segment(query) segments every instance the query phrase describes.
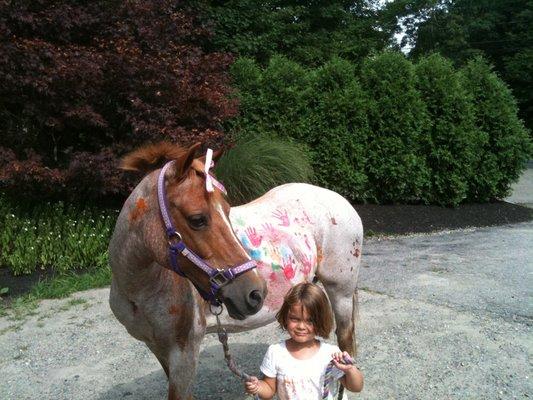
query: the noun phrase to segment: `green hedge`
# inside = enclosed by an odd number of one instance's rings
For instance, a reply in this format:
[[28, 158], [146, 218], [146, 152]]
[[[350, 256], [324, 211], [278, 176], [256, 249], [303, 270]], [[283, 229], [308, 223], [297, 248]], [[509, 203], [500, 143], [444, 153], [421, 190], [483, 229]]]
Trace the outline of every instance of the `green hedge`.
[[479, 57], [471, 61], [459, 71], [462, 84], [470, 94], [475, 105], [474, 110], [474, 123], [479, 135], [483, 137], [483, 142], [476, 150], [479, 158], [473, 168], [475, 172], [469, 184], [468, 201], [487, 201], [497, 198], [503, 198], [510, 193], [511, 184], [518, 180], [527, 160], [533, 156], [533, 147], [531, 139], [522, 121], [517, 118], [518, 108], [509, 88], [492, 70], [485, 60]]
[[385, 52], [364, 62], [360, 77], [363, 86], [366, 91], [369, 105], [368, 113], [371, 129], [371, 133], [365, 145], [367, 164], [366, 172], [371, 185], [369, 200], [380, 202], [405, 202], [416, 201], [429, 189], [429, 171], [422, 149], [422, 136], [429, 123], [429, 117], [420, 93], [416, 88], [416, 77], [413, 65], [402, 54], [394, 52]]
[[453, 206], [466, 201], [489, 201], [505, 196], [511, 183], [517, 179], [526, 159], [531, 155], [531, 144], [522, 123], [518, 118], [515, 103], [502, 81], [481, 61], [476, 61], [457, 72], [449, 62], [438, 54], [423, 58], [415, 65], [400, 53], [389, 51], [365, 59], [359, 71], [350, 61], [334, 59], [316, 69], [306, 68], [281, 56], [274, 56], [265, 68], [249, 59], [239, 58], [232, 68], [232, 75], [239, 94], [242, 113], [227, 126], [232, 133], [296, 139], [310, 148], [316, 184], [336, 191], [355, 202], [400, 203], [420, 202]]
[[423, 148], [422, 153], [425, 157], [430, 173], [430, 189], [422, 195], [422, 199], [427, 203], [456, 205], [467, 198], [469, 185], [476, 173], [475, 168], [479, 161], [479, 154], [478, 150], [486, 140], [486, 134], [479, 130], [475, 129], [474, 118], [474, 104], [468, 92], [461, 84], [459, 75], [455, 71], [451, 62], [437, 54], [421, 59], [416, 66], [417, 87], [420, 92], [429, 116], [429, 124], [425, 127], [421, 141]]
[[353, 65], [345, 61], [334, 59], [323, 66], [314, 70], [305, 69], [296, 63], [280, 56], [272, 57], [267, 68], [261, 69], [250, 59], [239, 59], [233, 66], [232, 72], [235, 83], [240, 90], [241, 116], [232, 121], [229, 129], [237, 135], [255, 135], [294, 139], [308, 146], [311, 152], [311, 161], [315, 174], [315, 183], [336, 191], [352, 199], [364, 199], [366, 191], [366, 178], [363, 171], [365, 162], [363, 145], [369, 132], [365, 109], [365, 97], [360, 86], [355, 78]]

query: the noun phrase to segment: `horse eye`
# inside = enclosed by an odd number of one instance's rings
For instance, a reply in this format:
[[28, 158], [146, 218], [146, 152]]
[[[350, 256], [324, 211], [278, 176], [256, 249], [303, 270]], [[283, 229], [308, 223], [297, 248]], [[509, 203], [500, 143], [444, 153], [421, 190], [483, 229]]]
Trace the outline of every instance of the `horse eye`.
[[199, 230], [205, 228], [208, 224], [208, 220], [206, 216], [202, 214], [196, 214], [198, 215], [194, 215], [187, 217], [187, 220], [189, 225], [192, 229]]

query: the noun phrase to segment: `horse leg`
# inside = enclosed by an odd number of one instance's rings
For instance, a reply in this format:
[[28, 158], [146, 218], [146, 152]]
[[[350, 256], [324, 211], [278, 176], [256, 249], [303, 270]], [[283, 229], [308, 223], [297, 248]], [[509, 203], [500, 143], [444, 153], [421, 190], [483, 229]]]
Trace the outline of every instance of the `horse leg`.
[[155, 344], [149, 342], [145, 342], [146, 345], [154, 355], [156, 357], [164, 371], [167, 377], [168, 380], [169, 377], [169, 371], [168, 362], [161, 352]]
[[182, 349], [177, 346], [170, 351], [169, 360], [169, 381], [168, 400], [185, 400], [192, 399], [193, 384], [199, 359], [200, 339], [194, 343], [189, 343]]
[[337, 342], [341, 351], [346, 351], [351, 355], [355, 356], [357, 352], [356, 335], [356, 322], [358, 311], [358, 294], [356, 288], [345, 288], [342, 291], [337, 284], [326, 283], [322, 282], [331, 303], [335, 318]]
[[335, 316], [336, 332], [339, 348], [355, 356], [357, 352], [356, 337], [356, 322], [358, 315], [358, 301], [357, 282], [358, 272], [361, 260], [362, 234], [362, 226], [359, 234], [353, 235], [353, 230], [349, 230], [350, 235], [344, 235], [354, 239], [347, 240], [337, 237], [332, 242], [332, 246], [324, 246], [324, 256], [317, 270], [317, 277], [323, 285], [328, 296]]

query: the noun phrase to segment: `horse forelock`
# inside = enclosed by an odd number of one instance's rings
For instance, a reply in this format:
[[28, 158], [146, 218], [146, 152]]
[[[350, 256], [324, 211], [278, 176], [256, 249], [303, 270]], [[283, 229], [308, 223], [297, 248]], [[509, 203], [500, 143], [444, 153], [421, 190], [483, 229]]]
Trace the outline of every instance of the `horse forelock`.
[[126, 155], [122, 160], [120, 168], [124, 170], [140, 171], [146, 174], [147, 173], [162, 167], [168, 161], [173, 160], [182, 161], [187, 154], [188, 150], [184, 148], [169, 142], [163, 142], [155, 144], [150, 144], [142, 147]]

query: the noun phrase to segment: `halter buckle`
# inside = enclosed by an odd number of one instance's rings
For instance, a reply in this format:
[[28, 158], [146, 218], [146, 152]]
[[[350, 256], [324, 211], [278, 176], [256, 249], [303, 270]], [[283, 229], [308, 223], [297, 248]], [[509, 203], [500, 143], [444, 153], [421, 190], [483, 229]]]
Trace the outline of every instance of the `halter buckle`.
[[216, 269], [217, 273], [212, 276], [211, 276], [209, 280], [212, 285], [220, 288], [228, 283], [232, 280], [234, 276], [233, 275], [230, 270], [230, 277], [226, 276], [225, 272], [228, 272], [224, 270], [218, 268]]
[[182, 237], [180, 233], [174, 230], [173, 232], [169, 232], [168, 235], [168, 243], [171, 247], [175, 244], [182, 242]]

